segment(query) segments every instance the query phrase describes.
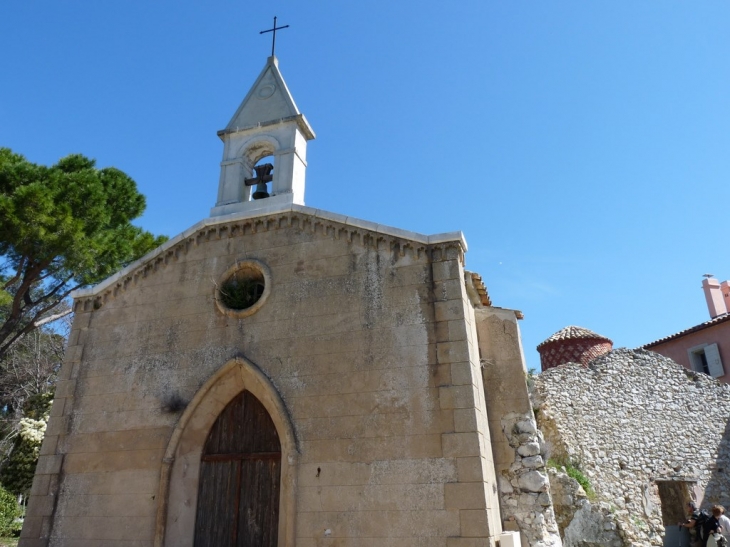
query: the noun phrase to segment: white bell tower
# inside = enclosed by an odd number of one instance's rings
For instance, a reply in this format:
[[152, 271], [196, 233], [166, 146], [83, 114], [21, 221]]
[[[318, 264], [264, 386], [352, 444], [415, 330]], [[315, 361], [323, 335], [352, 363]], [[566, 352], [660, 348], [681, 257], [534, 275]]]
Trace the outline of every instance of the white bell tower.
[[[307, 141], [314, 139], [315, 135], [307, 120], [299, 111], [279, 71], [277, 58], [272, 55], [225, 129], [218, 132], [224, 147], [217, 201], [210, 216], [217, 216], [293, 204], [304, 205], [304, 199]], [[259, 160], [272, 156], [273, 170], [268, 177], [256, 176], [270, 173], [267, 168], [254, 169]], [[268, 180], [267, 197], [256, 191], [257, 187], [261, 190]]]

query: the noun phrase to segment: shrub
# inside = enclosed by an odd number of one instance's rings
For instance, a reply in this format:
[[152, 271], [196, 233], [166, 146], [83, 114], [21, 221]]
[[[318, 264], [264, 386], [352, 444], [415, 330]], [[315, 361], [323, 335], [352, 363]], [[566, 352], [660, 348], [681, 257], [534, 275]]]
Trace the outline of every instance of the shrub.
[[221, 301], [226, 307], [236, 310], [242, 310], [250, 307], [257, 302], [263, 293], [264, 286], [259, 280], [247, 278], [241, 278], [234, 276], [224, 282], [220, 288], [220, 295]]
[[39, 457], [40, 450], [47, 424], [47, 419], [36, 420], [25, 417], [20, 420], [18, 436], [11, 452], [0, 471], [0, 480], [3, 486], [16, 494], [25, 494], [30, 490], [35, 470]]
[[0, 481], [4, 487], [14, 494], [27, 494], [31, 487], [35, 470], [39, 457], [41, 446], [46, 429], [54, 392], [32, 395], [24, 404], [24, 417], [19, 420], [18, 431], [12, 450], [0, 469]]
[[575, 463], [569, 461], [565, 461], [553, 459], [549, 459], [547, 466], [557, 469], [563, 468], [568, 476], [577, 481], [581, 486], [585, 492], [587, 497], [591, 500], [595, 499], [596, 494], [589, 480], [582, 472]]
[[7, 537], [15, 535], [19, 532], [22, 525], [20, 518], [22, 514], [22, 510], [17, 501], [15, 496], [0, 486], [0, 536]]

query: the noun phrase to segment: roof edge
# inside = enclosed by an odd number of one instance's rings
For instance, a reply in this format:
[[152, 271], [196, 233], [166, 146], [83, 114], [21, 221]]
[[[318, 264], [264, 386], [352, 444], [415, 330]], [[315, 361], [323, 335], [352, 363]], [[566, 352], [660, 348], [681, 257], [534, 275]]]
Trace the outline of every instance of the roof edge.
[[294, 121], [307, 140], [312, 140], [316, 138], [316, 136], [311, 126], [305, 116], [302, 113], [264, 122], [260, 122], [254, 125], [242, 127], [228, 128], [217, 131], [217, 135], [221, 138], [227, 135], [234, 134], [240, 132], [248, 131], [252, 129], [274, 125], [282, 124], [287, 122]]
[[410, 240], [426, 245], [436, 245], [446, 243], [456, 243], [462, 248], [463, 252], [467, 252], [467, 243], [463, 232], [457, 231], [443, 233], [432, 235], [426, 235], [323, 210], [295, 204], [286, 205], [206, 218], [173, 237], [160, 246], [94, 286], [73, 291], [70, 295], [72, 299], [84, 298], [97, 295], [111, 286], [118, 281], [204, 228], [236, 221], [268, 216], [285, 213], [299, 213], [361, 229], [397, 238]]
[[226, 129], [230, 129], [232, 125], [241, 112], [251, 99], [255, 90], [264, 77], [267, 71], [271, 70], [272, 75], [278, 85], [282, 90], [285, 102], [289, 105], [288, 111], [293, 113], [293, 117], [301, 114], [285, 81], [278, 67], [278, 59], [272, 54], [267, 60], [263, 68], [245, 96], [243, 100], [239, 105], [230, 120], [226, 125]]
[[[612, 340], [591, 330], [575, 325], [569, 325], [554, 333], [538, 345], [535, 349], [539, 350], [543, 347], [555, 343], [561, 343], [570, 340], [592, 340], [609, 342], [613, 344]], [[570, 331], [573, 330], [582, 331], [579, 336], [569, 335]]]
[[662, 343], [677, 339], [688, 334], [710, 328], [728, 321], [730, 321], [730, 313], [726, 313], [710, 320], [670, 335], [656, 340], [638, 347], [637, 349], [647, 349], [662, 344]]

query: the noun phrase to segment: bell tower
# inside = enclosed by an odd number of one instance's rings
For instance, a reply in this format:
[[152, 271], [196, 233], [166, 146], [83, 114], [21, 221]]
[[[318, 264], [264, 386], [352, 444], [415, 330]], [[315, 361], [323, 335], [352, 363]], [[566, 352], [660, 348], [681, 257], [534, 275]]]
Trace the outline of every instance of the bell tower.
[[299, 111], [278, 68], [278, 59], [273, 55], [268, 59], [261, 73], [226, 127], [217, 133], [224, 145], [217, 201], [210, 214], [216, 216], [248, 211], [281, 207], [292, 204], [304, 205], [304, 196], [307, 141], [314, 139], [315, 135], [307, 120]]

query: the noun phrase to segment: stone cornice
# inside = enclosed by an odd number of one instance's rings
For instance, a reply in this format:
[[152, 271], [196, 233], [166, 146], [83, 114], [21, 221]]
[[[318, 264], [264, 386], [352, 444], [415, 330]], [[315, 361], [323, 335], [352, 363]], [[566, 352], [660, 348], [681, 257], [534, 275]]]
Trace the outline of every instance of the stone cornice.
[[296, 226], [338, 239], [344, 236], [349, 242], [359, 238], [362, 244], [377, 247], [384, 243], [402, 256], [411, 251], [420, 256], [428, 250], [442, 254], [446, 247], [457, 247], [461, 262], [468, 247], [462, 231], [437, 234], [429, 236], [326, 211], [298, 205], [286, 205], [204, 219], [120, 271], [94, 286], [74, 291], [70, 296], [75, 300], [88, 299], [83, 308], [100, 305], [109, 298], [125, 291], [129, 284], [158, 270], [187, 252], [191, 248], [211, 238], [235, 237], [285, 227]]
[[286, 123], [291, 121], [295, 122], [307, 140], [313, 140], [316, 136], [308, 121], [303, 114], [298, 114], [278, 119], [262, 122], [253, 125], [242, 127], [238, 127], [220, 130], [216, 133], [222, 140], [226, 135], [230, 135], [241, 132], [246, 132], [253, 129]]

